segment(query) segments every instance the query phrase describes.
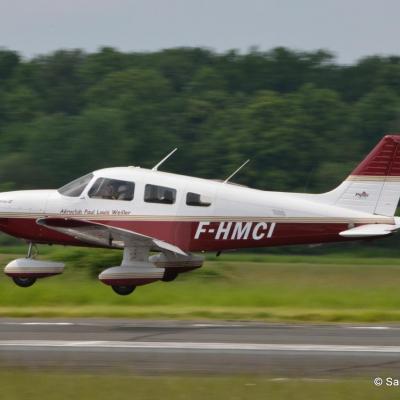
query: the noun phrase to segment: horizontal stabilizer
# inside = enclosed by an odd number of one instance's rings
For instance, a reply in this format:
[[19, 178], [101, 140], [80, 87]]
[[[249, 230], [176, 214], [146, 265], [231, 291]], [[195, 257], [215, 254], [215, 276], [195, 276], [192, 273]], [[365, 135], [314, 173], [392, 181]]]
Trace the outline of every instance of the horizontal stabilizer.
[[339, 235], [343, 237], [350, 238], [363, 238], [384, 236], [388, 235], [400, 228], [400, 225], [380, 224], [367, 224], [365, 225], [359, 226], [351, 229], [340, 232]]

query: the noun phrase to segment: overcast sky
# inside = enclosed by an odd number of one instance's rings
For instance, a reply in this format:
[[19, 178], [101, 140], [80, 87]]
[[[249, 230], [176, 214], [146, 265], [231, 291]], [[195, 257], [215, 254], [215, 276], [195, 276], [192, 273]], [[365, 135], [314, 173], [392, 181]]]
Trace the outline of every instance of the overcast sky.
[[0, 0], [0, 46], [19, 51], [25, 56], [29, 57], [62, 48], [81, 48], [91, 52], [102, 46], [112, 46], [124, 51], [154, 50], [180, 46], [204, 46], [220, 51], [231, 49], [247, 50], [254, 45], [265, 51], [279, 45], [301, 50], [329, 49], [335, 53], [340, 63], [351, 63], [363, 56], [374, 54], [400, 54], [400, 0], [106, 0]]

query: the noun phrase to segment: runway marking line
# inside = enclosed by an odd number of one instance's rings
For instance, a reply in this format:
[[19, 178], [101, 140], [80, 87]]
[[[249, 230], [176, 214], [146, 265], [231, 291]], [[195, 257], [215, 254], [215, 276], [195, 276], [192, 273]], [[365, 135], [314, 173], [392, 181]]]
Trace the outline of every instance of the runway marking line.
[[190, 326], [190, 327], [201, 328], [223, 328], [240, 327], [245, 327], [245, 325], [241, 324], [214, 324], [200, 323], [196, 323], [191, 325]]
[[1, 325], [8, 325], [27, 326], [72, 326], [77, 324], [70, 322], [2, 322]]
[[154, 349], [177, 350], [197, 350], [244, 351], [276, 351], [299, 352], [362, 352], [385, 353], [400, 353], [400, 346], [353, 345], [324, 345], [302, 344], [265, 344], [243, 343], [218, 343], [196, 342], [139, 342], [117, 341], [71, 341], [49, 340], [0, 340], [0, 348], [12, 347], [15, 348], [25, 347], [38, 348], [42, 347], [49, 348], [76, 348], [83, 349], [102, 348], [111, 349], [115, 348], [128, 349]]
[[349, 326], [348, 329], [352, 329], [369, 330], [383, 330], [396, 329], [391, 327], [385, 326]]

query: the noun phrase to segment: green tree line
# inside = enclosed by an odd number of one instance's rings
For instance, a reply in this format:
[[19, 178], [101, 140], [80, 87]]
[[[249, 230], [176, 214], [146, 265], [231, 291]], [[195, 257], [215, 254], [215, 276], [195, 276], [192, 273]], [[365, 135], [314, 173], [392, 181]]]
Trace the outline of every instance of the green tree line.
[[240, 183], [266, 190], [309, 191], [314, 192], [329, 190], [343, 179], [385, 133], [400, 131], [400, 56], [385, 57], [373, 56], [364, 58], [352, 65], [339, 65], [328, 51], [300, 52], [281, 47], [265, 52], [253, 49], [244, 54], [236, 51], [218, 53], [202, 48], [176, 48], [156, 52], [124, 53], [112, 48], [103, 48], [93, 54], [78, 50], [63, 50], [26, 60], [14, 50], [0, 49], [0, 190], [57, 187], [76, 177], [98, 168], [125, 165], [152, 166], [174, 147], [180, 149], [163, 168], [173, 172], [209, 178], [224, 179], [248, 157], [252, 162], [234, 179]]

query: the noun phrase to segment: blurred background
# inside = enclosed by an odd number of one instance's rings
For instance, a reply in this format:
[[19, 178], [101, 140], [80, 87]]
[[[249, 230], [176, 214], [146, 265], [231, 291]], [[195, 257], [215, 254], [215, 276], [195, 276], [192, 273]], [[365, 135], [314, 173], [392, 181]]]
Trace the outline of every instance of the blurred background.
[[98, 168], [123, 165], [152, 166], [174, 147], [180, 148], [164, 168], [172, 172], [209, 178], [223, 179], [249, 157], [252, 162], [235, 177], [238, 182], [265, 190], [312, 192], [329, 190], [341, 181], [385, 133], [400, 131], [400, 47], [397, 39], [400, 33], [397, 21], [400, 5], [395, 0], [386, 0], [381, 4], [368, 0], [339, 0], [329, 4], [314, 0], [304, 0], [300, 2], [251, 0], [245, 3], [222, 0], [201, 2], [177, 0], [168, 1], [117, 0], [112, 4], [102, 0], [72, 0], [65, 4], [45, 0], [0, 2], [0, 190], [59, 187], [71, 179]]
[[178, 146], [179, 151], [164, 168], [170, 171], [207, 178], [225, 178], [248, 157], [252, 162], [235, 178], [238, 182], [265, 190], [312, 192], [329, 190], [341, 182], [385, 133], [400, 131], [400, 56], [368, 56], [350, 65], [340, 65], [329, 51], [321, 50], [306, 52], [281, 47], [266, 51], [255, 48], [243, 54], [233, 50], [221, 53], [204, 48], [176, 48], [152, 52], [121, 52], [108, 46], [90, 54], [80, 50], [61, 50], [29, 59], [12, 50], [0, 49], [0, 190], [57, 187], [76, 177], [98, 168], [123, 165], [151, 167], [171, 149]]
[[109, 46], [92, 53], [81, 50], [60, 50], [28, 59], [14, 50], [0, 49], [0, 190], [55, 188], [94, 169], [113, 166], [132, 165], [151, 167], [175, 146], [180, 149], [163, 168], [172, 172], [214, 179], [224, 179], [248, 157], [252, 161], [234, 178], [236, 182], [264, 190], [318, 192], [330, 190], [340, 183], [386, 132], [400, 132], [400, 56], [368, 56], [350, 65], [338, 64], [333, 54], [325, 50], [304, 52], [282, 47], [264, 51], [254, 48], [245, 53], [233, 50], [220, 53], [204, 48], [176, 48], [151, 52], [122, 52]]

